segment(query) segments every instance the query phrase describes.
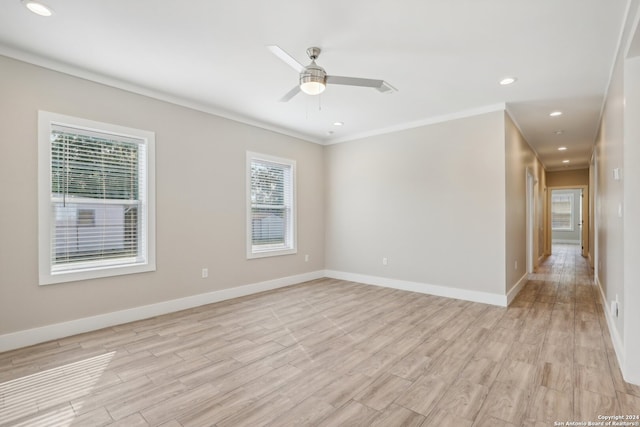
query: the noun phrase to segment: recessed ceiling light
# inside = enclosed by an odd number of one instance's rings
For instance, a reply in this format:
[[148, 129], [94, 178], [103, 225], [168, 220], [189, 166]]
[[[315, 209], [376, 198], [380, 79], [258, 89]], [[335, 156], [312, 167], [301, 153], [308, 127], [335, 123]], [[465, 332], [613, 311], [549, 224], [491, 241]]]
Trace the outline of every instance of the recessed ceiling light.
[[344, 122], [336, 121], [338, 122], [334, 122], [333, 125], [336, 126], [343, 126], [344, 124]]
[[513, 77], [505, 77], [498, 83], [501, 85], [506, 86], [504, 85], [509, 85], [515, 83], [517, 80], [517, 78]]
[[41, 16], [48, 17], [53, 14], [53, 10], [49, 7], [44, 4], [34, 0], [22, 0], [22, 3], [32, 12], [36, 14]]
[[569, 163], [570, 163], [570, 160], [563, 160], [562, 163], [566, 163], [564, 164]]
[[564, 130], [560, 129], [553, 132], [557, 135], [562, 135], [564, 132]]
[[558, 150], [559, 151], [563, 151], [567, 150], [567, 147], [561, 146], [563, 147], [559, 147]]
[[561, 111], [555, 111], [548, 114], [552, 117], [556, 117], [559, 116], [563, 114]]

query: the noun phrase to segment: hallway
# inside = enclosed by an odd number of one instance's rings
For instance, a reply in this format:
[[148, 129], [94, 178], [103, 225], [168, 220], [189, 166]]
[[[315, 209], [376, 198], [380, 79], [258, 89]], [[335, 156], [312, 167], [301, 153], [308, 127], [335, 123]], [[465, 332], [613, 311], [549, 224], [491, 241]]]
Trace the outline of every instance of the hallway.
[[[523, 318], [522, 337], [530, 336], [530, 341], [525, 338], [523, 346], [531, 350], [529, 355], [537, 361], [540, 378], [539, 387], [531, 402], [530, 417], [538, 420], [555, 421], [598, 421], [598, 415], [626, 414], [640, 414], [640, 387], [625, 383], [622, 378], [610, 337], [599, 294], [599, 290], [594, 283], [593, 274], [586, 258], [581, 256], [579, 245], [558, 244], [553, 246], [553, 254], [543, 261], [509, 309], [505, 318]], [[539, 345], [540, 339], [535, 332], [538, 328], [545, 328], [543, 344]]]

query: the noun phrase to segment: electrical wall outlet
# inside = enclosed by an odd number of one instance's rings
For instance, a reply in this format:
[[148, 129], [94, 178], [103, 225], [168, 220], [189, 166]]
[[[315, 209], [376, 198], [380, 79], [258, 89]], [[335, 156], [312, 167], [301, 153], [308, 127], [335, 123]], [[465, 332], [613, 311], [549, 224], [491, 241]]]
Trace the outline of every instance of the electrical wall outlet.
[[388, 259], [387, 257], [383, 257], [382, 260], [382, 264], [384, 265], [388, 265]]
[[309, 262], [310, 258], [309, 254], [305, 254], [304, 258], [305, 262]]
[[202, 268], [202, 277], [203, 279], [208, 277], [208, 268]]

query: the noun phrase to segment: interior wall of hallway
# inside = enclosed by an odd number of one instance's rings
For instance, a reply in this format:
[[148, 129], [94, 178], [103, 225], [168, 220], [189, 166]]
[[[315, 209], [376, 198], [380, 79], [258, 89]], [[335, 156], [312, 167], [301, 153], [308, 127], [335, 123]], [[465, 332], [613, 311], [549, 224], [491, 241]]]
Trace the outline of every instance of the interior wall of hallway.
[[565, 187], [589, 185], [589, 168], [581, 169], [562, 171], [550, 171], [546, 172], [546, 183], [548, 187]]
[[545, 178], [544, 168], [534, 152], [510, 116], [508, 112], [505, 112], [505, 171], [506, 179], [505, 244], [505, 270], [507, 293], [513, 290], [526, 277], [527, 255], [527, 249], [526, 245], [527, 237], [527, 174], [531, 175], [534, 181], [533, 190], [533, 225], [532, 241], [533, 266], [535, 267], [541, 254], [540, 235], [544, 233], [544, 219], [541, 215], [544, 211], [545, 200], [544, 196]]
[[597, 174], [596, 179], [595, 209], [597, 229], [597, 247], [595, 248], [596, 280], [601, 289], [605, 303], [605, 311], [611, 307], [611, 303], [617, 300], [619, 317], [615, 317], [608, 311], [611, 320], [613, 341], [620, 349], [618, 353], [622, 353], [623, 344], [625, 304], [623, 266], [623, 220], [617, 213], [623, 202], [623, 181], [614, 179], [614, 170], [621, 170], [623, 163], [623, 118], [624, 114], [623, 73], [623, 60], [618, 59], [609, 88], [595, 147], [596, 168]]
[[640, 123], [638, 119], [640, 115], [640, 30], [636, 30], [634, 42], [637, 49], [633, 54], [637, 56], [627, 58], [625, 65], [624, 81], [624, 93], [625, 97], [623, 158], [624, 198], [623, 223], [624, 231], [624, 293], [627, 307], [635, 307], [636, 309], [626, 309], [624, 322], [626, 326], [624, 334], [625, 354], [625, 364], [623, 368], [626, 380], [636, 384], [640, 384], [640, 312], [637, 308], [640, 304], [640, 264], [637, 259], [640, 249], [640, 224], [638, 220], [640, 216]]
[[[623, 33], [608, 89], [594, 151], [595, 218], [596, 236], [595, 258], [597, 283], [602, 293], [603, 303], [616, 353], [625, 381], [640, 385], [640, 313], [634, 308], [640, 305], [640, 269], [637, 265], [637, 254], [640, 249], [640, 225], [636, 223], [640, 210], [640, 150], [638, 142], [640, 134], [637, 118], [640, 113], [640, 36], [637, 29], [640, 18], [640, 0], [631, 0]], [[617, 311], [611, 309], [617, 304]]]

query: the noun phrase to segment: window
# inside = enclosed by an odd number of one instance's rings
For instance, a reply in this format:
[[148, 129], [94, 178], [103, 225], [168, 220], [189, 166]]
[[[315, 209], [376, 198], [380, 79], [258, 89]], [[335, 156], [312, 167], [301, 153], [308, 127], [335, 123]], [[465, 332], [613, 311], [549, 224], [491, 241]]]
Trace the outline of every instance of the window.
[[255, 153], [247, 152], [247, 159], [247, 257], [252, 258], [290, 254], [296, 253], [295, 218], [295, 161]]
[[91, 121], [40, 111], [39, 116], [39, 267], [41, 285], [155, 270], [154, 133]]
[[570, 193], [560, 193], [554, 192], [552, 195], [552, 204], [551, 208], [552, 218], [552, 230], [561, 231], [573, 231], [574, 229], [573, 211], [574, 201], [574, 195]]

